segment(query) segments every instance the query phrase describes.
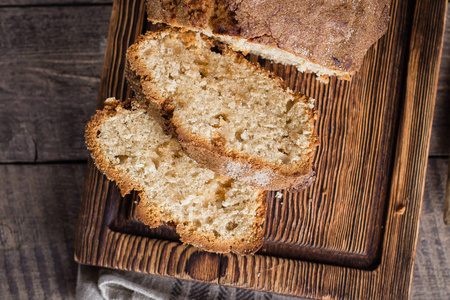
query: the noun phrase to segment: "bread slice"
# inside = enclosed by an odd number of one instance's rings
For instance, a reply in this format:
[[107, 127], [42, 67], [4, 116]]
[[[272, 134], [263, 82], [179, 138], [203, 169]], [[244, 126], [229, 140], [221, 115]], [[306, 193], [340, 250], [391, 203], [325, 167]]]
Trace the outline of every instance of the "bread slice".
[[177, 140], [165, 134], [160, 125], [146, 110], [140, 107], [125, 109], [116, 99], [108, 99], [106, 108], [96, 114], [86, 126], [86, 141], [92, 157], [100, 171], [117, 183], [123, 196], [132, 190], [139, 191], [140, 201], [136, 209], [137, 218], [151, 227], [156, 227], [164, 223], [175, 226], [181, 241], [214, 252], [254, 253], [261, 247], [263, 240], [262, 224], [265, 218], [264, 192], [204, 168], [184, 154]]
[[249, 52], [280, 63], [296, 66], [299, 71], [316, 73], [323, 82], [329, 77], [334, 75], [347, 80], [360, 68], [365, 54], [371, 45], [377, 41], [387, 30], [389, 20], [390, 0], [359, 0], [337, 1], [297, 0], [199, 0], [193, 1], [151, 0], [146, 2], [148, 18], [150, 22], [163, 23], [199, 31], [227, 43], [236, 51]]
[[281, 80], [263, 69], [250, 63], [241, 55], [231, 50], [225, 45], [199, 33], [171, 28], [166, 28], [156, 32], [149, 32], [140, 38], [127, 52], [128, 66], [126, 72], [128, 81], [141, 101], [148, 102], [161, 112], [167, 122], [166, 126], [172, 128], [186, 153], [192, 158], [213, 171], [267, 190], [292, 189], [301, 189], [309, 185], [314, 179], [312, 164], [318, 139], [314, 127], [314, 100], [295, 93], [286, 88]]

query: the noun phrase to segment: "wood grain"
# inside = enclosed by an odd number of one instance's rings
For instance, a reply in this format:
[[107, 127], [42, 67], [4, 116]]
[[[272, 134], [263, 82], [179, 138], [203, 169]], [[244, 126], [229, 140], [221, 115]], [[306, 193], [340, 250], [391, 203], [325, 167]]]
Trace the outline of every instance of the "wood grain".
[[[103, 61], [107, 31], [111, 8], [107, 6], [83, 6], [67, 7], [54, 7], [0, 8], [0, 31], [1, 35], [0, 52], [0, 124], [0, 162], [39, 162], [61, 160], [85, 160], [87, 156], [84, 140], [84, 126], [94, 112], [96, 97], [100, 81], [101, 65]], [[77, 30], [70, 30], [76, 26]]]
[[450, 118], [448, 118], [448, 114], [450, 111], [450, 100], [449, 102], [450, 94], [450, 16], [449, 9], [447, 9], [446, 26], [444, 37], [444, 42], [441, 62], [439, 70], [439, 78], [437, 92], [436, 96], [435, 115], [433, 122], [433, 127], [431, 136], [429, 156], [430, 155], [450, 156], [450, 140], [447, 135], [450, 131]]
[[73, 248], [77, 215], [80, 202], [84, 175], [86, 168], [84, 164], [57, 164], [53, 165], [0, 165], [0, 290], [2, 299], [75, 299], [76, 265], [73, 261]]
[[[316, 98], [321, 117], [317, 125], [321, 141], [315, 163], [318, 177], [314, 185], [303, 193], [295, 194], [284, 193], [282, 200], [268, 199], [269, 214], [266, 223], [266, 242], [261, 252], [254, 256], [214, 255], [199, 251], [170, 240], [155, 239], [139, 226], [117, 220], [129, 209], [115, 187], [102, 177], [89, 163], [83, 205], [81, 210], [75, 258], [78, 262], [214, 283], [314, 298], [391, 299], [403, 299], [409, 296], [426, 164], [441, 50], [444, 19], [447, 2], [419, 0], [415, 2], [398, 0], [392, 2], [391, 23], [387, 35], [369, 51], [362, 69], [351, 82], [338, 81], [333, 77], [328, 85], [321, 84], [311, 75], [299, 74], [292, 68], [261, 61], [263, 65], [282, 76], [290, 87]], [[126, 97], [130, 95], [123, 78], [124, 52], [126, 48], [145, 25], [138, 2], [117, 0], [114, 4], [105, 63], [98, 103], [99, 107], [106, 96]]]

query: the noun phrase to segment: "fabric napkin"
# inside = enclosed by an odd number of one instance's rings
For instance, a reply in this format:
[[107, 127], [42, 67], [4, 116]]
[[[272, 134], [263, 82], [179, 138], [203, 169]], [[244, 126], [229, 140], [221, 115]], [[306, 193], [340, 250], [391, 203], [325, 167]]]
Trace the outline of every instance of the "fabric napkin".
[[76, 295], [76, 300], [104, 300], [102, 299], [115, 300], [129, 299], [136, 300], [179, 300], [183, 299], [216, 300], [234, 299], [253, 300], [292, 300], [301, 298], [284, 296], [216, 285], [182, 280], [132, 272], [115, 270], [89, 266], [79, 265], [77, 282]]

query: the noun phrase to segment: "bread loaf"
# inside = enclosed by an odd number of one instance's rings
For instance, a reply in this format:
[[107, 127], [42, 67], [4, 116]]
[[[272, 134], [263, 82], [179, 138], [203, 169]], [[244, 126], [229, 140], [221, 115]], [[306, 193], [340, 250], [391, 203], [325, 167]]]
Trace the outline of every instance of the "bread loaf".
[[365, 54], [371, 45], [377, 41], [387, 30], [389, 18], [389, 0], [333, 0], [329, 1], [307, 0], [203, 0], [190, 1], [183, 0], [150, 0], [146, 2], [149, 21], [198, 30], [208, 35], [227, 43], [235, 50], [246, 53], [250, 52], [280, 63], [296, 66], [299, 71], [316, 73], [325, 82], [329, 76], [334, 75], [347, 80], [360, 68]]
[[86, 142], [96, 166], [110, 179], [117, 183], [123, 196], [133, 190], [138, 191], [140, 200], [136, 210], [138, 219], [153, 228], [164, 223], [175, 226], [181, 241], [214, 252], [254, 253], [262, 245], [263, 239], [262, 224], [265, 218], [264, 192], [204, 168], [184, 154], [177, 140], [165, 134], [159, 123], [154, 120], [147, 110], [140, 107], [125, 109], [117, 100], [109, 99], [106, 108], [96, 114], [86, 126]]
[[314, 100], [293, 92], [286, 88], [281, 79], [247, 61], [241, 54], [236, 53], [220, 42], [199, 33], [170, 28], [166, 28], [156, 32], [150, 32], [140, 38], [127, 52], [128, 65], [126, 72], [128, 81], [136, 93], [136, 97], [160, 110], [165, 119], [167, 128], [172, 129], [186, 153], [192, 158], [206, 167], [221, 174], [267, 190], [290, 189], [299, 189], [308, 186], [314, 179], [312, 164], [318, 139], [314, 127]]

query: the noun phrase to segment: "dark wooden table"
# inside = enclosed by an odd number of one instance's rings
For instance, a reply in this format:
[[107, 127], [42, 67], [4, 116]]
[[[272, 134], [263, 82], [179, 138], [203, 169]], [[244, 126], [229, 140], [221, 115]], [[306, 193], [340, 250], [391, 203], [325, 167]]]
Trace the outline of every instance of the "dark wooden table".
[[[84, 125], [94, 112], [102, 67], [112, 1], [100, 0], [45, 1], [41, 0], [0, 0], [0, 299], [71, 299], [75, 297], [76, 265], [73, 260], [73, 246], [79, 206], [86, 168], [87, 153], [84, 143]], [[446, 226], [442, 220], [444, 195], [450, 150], [450, 61], [450, 19], [447, 13], [447, 26], [441, 64], [425, 189], [411, 295], [411, 299], [450, 299], [450, 226]]]

